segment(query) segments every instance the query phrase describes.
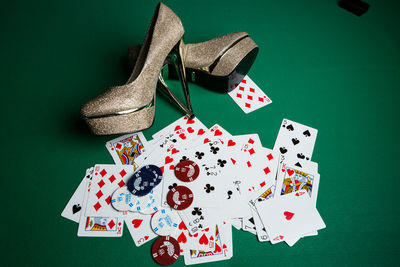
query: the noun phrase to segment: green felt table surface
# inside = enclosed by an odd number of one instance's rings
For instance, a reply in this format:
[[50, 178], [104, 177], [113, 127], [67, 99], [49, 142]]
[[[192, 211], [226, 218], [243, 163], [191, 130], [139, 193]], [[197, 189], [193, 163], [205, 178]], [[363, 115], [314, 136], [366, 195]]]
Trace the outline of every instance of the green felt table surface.
[[[217, 123], [233, 134], [258, 133], [265, 148], [273, 147], [282, 119], [287, 118], [318, 129], [318, 135], [312, 159], [318, 163], [321, 176], [317, 207], [327, 227], [316, 236], [302, 239], [292, 248], [284, 244], [259, 243], [254, 235], [233, 229], [234, 256], [230, 260], [208, 264], [212, 266], [298, 266], [373, 266], [398, 265], [400, 229], [399, 195], [399, 153], [400, 43], [399, 2], [370, 0], [370, 10], [360, 18], [339, 7], [336, 0], [272, 1], [221, 1], [167, 0], [166, 4], [181, 18], [186, 31], [185, 42], [201, 42], [229, 32], [247, 31], [261, 49], [249, 75], [272, 100], [272, 104], [246, 115], [228, 95], [215, 92], [190, 84], [191, 99], [197, 116], [207, 127]], [[2, 201], [1, 232], [1, 261], [3, 266], [155, 266], [150, 253], [151, 243], [136, 248], [126, 228], [122, 238], [77, 238], [77, 224], [59, 216], [82, 178], [86, 168], [95, 164], [113, 162], [104, 145], [111, 137], [93, 136], [79, 115], [80, 106], [112, 85], [124, 84], [129, 74], [123, 62], [128, 46], [142, 42], [157, 2], [149, 0], [131, 1], [2, 1], [0, 13], [1, 141], [1, 197]], [[157, 96], [155, 124], [143, 133], [150, 140], [151, 135], [182, 116], [181, 112], [164, 97]], [[174, 266], [184, 265], [182, 257]]]

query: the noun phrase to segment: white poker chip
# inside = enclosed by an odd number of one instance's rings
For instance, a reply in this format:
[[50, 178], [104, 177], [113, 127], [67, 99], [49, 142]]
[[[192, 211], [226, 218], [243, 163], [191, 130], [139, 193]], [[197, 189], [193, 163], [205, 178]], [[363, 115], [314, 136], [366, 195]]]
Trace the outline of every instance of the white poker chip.
[[148, 204], [147, 204], [145, 208], [140, 210], [139, 213], [147, 215], [152, 214], [160, 209], [159, 205], [157, 205], [156, 200], [155, 198], [152, 198]]
[[164, 236], [173, 235], [176, 230], [178, 226], [179, 218], [176, 211], [174, 211], [168, 208], [169, 209], [161, 209], [156, 212], [152, 217], [151, 221], [151, 225], [153, 230], [157, 235]]
[[137, 197], [130, 192], [129, 191], [127, 187], [128, 186], [123, 186], [114, 191], [111, 198], [111, 203], [112, 207], [118, 211], [122, 211], [122, 212], [131, 210], [135, 205], [136, 199]]
[[141, 197], [137, 197], [135, 202], [132, 208], [129, 209], [130, 211], [135, 212], [140, 212], [148, 208], [150, 203], [154, 200], [154, 190], [151, 190], [148, 194]]

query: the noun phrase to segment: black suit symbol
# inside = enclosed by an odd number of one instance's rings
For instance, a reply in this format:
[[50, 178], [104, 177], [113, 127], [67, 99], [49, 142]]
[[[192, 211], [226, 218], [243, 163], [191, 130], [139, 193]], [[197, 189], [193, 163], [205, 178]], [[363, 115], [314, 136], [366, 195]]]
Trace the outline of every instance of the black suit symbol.
[[301, 142], [296, 138], [292, 138], [292, 142], [295, 146], [296, 145]]
[[285, 147], [282, 147], [280, 148], [279, 149], [282, 154], [284, 154], [288, 151], [287, 150]]
[[302, 165], [298, 162], [294, 165], [299, 167], [302, 168]]
[[305, 156], [301, 153], [299, 153], [298, 152], [297, 157], [301, 159], [305, 159]]
[[203, 154], [205, 153], [197, 151], [195, 154], [195, 158], [196, 157], [199, 159], [203, 159], [201, 158], [205, 155]]
[[210, 152], [214, 153], [212, 154], [218, 154], [216, 153], [220, 150], [218, 149], [220, 148], [216, 147], [211, 146], [210, 148]]
[[307, 130], [303, 132], [303, 135], [307, 137], [310, 137], [311, 135], [309, 131], [310, 130]]
[[193, 216], [198, 215], [198, 216], [202, 215], [202, 209], [197, 207], [195, 207], [192, 212], [192, 215], [195, 215]]
[[292, 131], [294, 130], [294, 128], [291, 123], [290, 125], [286, 127], [287, 130]]
[[74, 214], [80, 211], [81, 209], [81, 208], [80, 204], [75, 204], [72, 208], [72, 210], [73, 214]]
[[215, 190], [215, 188], [209, 184], [206, 184], [206, 186], [204, 188], [207, 193], [209, 193], [214, 190]]
[[169, 190], [170, 190], [178, 185], [175, 183], [171, 184], [173, 185], [168, 186]]
[[189, 158], [185, 156], [183, 156], [180, 161], [181, 162], [185, 160], [189, 160]]
[[224, 167], [227, 162], [228, 161], [224, 160], [219, 159], [218, 158], [217, 163], [220, 167]]

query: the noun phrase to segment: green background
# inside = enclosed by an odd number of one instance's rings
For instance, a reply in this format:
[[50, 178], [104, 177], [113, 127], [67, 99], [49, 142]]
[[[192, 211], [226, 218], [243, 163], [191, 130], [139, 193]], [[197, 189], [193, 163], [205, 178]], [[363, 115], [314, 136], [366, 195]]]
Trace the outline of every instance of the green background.
[[[274, 102], [246, 116], [228, 95], [216, 93], [190, 84], [193, 107], [199, 119], [209, 127], [217, 122], [233, 134], [258, 133], [265, 147], [272, 148], [283, 117], [319, 129], [313, 160], [319, 163], [321, 178], [317, 207], [327, 226], [318, 236], [301, 239], [292, 249], [283, 243], [272, 245], [258, 242], [254, 235], [241, 231], [233, 230], [234, 255], [231, 260], [213, 263], [209, 266], [242, 266], [246, 264], [275, 266], [296, 265], [318, 266], [337, 265], [398, 265], [400, 229], [399, 200], [399, 149], [400, 43], [399, 1], [369, 1], [371, 8], [365, 15], [358, 17], [338, 7], [335, 0], [273, 1], [216, 1], [170, 0], [165, 2], [181, 19], [186, 31], [185, 42], [200, 42], [230, 32], [247, 30], [261, 49], [249, 75]], [[0, 12], [1, 106], [1, 138], [2, 142], [1, 171], [3, 210], [1, 218], [1, 260], [4, 265], [34, 266], [155, 266], [150, 254], [151, 243], [136, 248], [127, 230], [122, 238], [77, 238], [77, 224], [59, 216], [82, 178], [86, 168], [95, 164], [113, 162], [104, 145], [111, 137], [93, 136], [79, 116], [80, 106], [112, 85], [123, 84], [129, 75], [123, 62], [128, 46], [142, 42], [157, 2], [148, 0], [131, 1], [3, 1]], [[147, 138], [182, 115], [178, 109], [163, 97], [157, 96], [155, 125], [144, 132]], [[184, 265], [181, 257], [175, 266]]]

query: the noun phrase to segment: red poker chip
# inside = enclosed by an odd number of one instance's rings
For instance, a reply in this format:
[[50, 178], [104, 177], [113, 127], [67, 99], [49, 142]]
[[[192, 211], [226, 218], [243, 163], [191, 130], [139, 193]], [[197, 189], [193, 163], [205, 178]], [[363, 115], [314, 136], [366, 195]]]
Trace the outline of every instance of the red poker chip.
[[169, 236], [162, 236], [157, 239], [153, 244], [152, 249], [152, 256], [153, 258], [158, 264], [163, 265], [170, 265], [177, 261], [180, 255], [180, 246], [177, 240]]
[[192, 204], [193, 200], [193, 194], [191, 190], [187, 187], [183, 186], [175, 186], [168, 192], [167, 197], [167, 202], [171, 208], [172, 208], [176, 210], [183, 210], [187, 208]]
[[175, 171], [175, 176], [180, 180], [184, 182], [190, 182], [196, 180], [199, 175], [200, 171], [199, 166], [194, 162], [189, 160], [185, 160], [180, 162], [175, 166], [174, 173]]

